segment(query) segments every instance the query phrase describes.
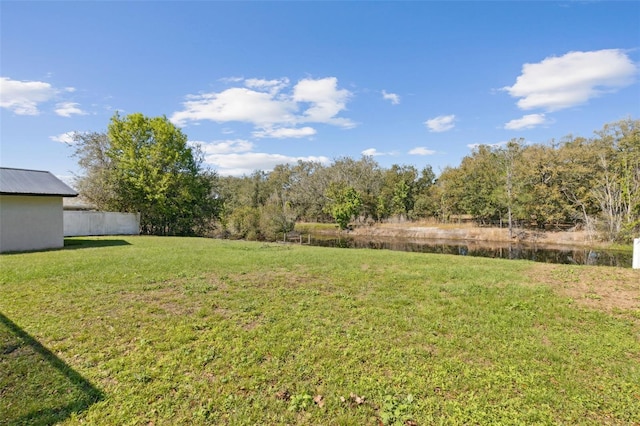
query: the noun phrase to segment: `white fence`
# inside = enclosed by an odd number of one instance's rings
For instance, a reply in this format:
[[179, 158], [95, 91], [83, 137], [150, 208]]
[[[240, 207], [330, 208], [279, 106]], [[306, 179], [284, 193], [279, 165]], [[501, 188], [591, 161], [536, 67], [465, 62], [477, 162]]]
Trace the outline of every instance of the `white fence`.
[[64, 211], [64, 236], [83, 236], [106, 235], [139, 235], [140, 217], [139, 213], [98, 212], [93, 211]]

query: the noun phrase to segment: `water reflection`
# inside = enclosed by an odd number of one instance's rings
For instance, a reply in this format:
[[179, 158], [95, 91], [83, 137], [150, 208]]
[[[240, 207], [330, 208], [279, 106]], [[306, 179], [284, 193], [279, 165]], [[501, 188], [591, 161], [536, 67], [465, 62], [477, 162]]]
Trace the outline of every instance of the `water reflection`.
[[612, 266], [631, 268], [632, 263], [632, 254], [628, 253], [593, 249], [578, 247], [554, 247], [525, 244], [496, 243], [447, 240], [415, 240], [396, 238], [378, 238], [372, 239], [348, 237], [336, 238], [329, 238], [311, 235], [310, 245], [330, 247], [381, 249], [412, 252], [445, 254], [510, 259], [521, 259], [549, 263]]

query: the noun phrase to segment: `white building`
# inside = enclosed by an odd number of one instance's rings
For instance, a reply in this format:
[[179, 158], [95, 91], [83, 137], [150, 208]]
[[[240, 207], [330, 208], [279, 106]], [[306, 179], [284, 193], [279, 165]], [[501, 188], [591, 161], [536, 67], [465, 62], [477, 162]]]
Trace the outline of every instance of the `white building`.
[[62, 197], [74, 197], [78, 195], [75, 191], [48, 171], [40, 171], [0, 167], [0, 252], [36, 250], [55, 248], [60, 248], [64, 246], [63, 204]]

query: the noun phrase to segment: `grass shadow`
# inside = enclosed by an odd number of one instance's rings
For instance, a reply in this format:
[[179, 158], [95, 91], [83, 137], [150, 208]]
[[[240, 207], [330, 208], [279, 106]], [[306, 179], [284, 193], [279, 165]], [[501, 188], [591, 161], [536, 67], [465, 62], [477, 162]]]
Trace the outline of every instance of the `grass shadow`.
[[44, 252], [66, 250], [73, 250], [89, 248], [95, 248], [117, 246], [124, 246], [131, 245], [130, 243], [124, 240], [116, 239], [96, 239], [74, 238], [64, 238], [64, 246], [59, 248], [39, 249], [35, 250], [13, 251], [2, 252], [2, 256], [18, 255], [28, 253]]
[[103, 393], [53, 353], [0, 312], [0, 425], [47, 425], [61, 422], [74, 413], [80, 413], [105, 397]]
[[64, 238], [64, 250], [70, 250], [101, 247], [122, 246], [130, 245], [130, 243], [124, 240], [116, 239], [96, 239], [74, 238]]

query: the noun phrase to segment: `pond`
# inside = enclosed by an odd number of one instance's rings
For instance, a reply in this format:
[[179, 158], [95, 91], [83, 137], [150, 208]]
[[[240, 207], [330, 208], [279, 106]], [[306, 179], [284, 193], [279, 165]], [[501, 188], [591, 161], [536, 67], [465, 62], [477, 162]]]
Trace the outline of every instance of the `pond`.
[[587, 265], [614, 266], [618, 267], [631, 268], [632, 262], [632, 253], [579, 247], [559, 246], [551, 247], [538, 244], [481, 242], [473, 241], [421, 239], [383, 238], [377, 237], [373, 239], [358, 237], [329, 238], [319, 235], [311, 235], [308, 241], [311, 245], [329, 247], [381, 249], [412, 252], [445, 254], [508, 259], [521, 259], [549, 263]]

